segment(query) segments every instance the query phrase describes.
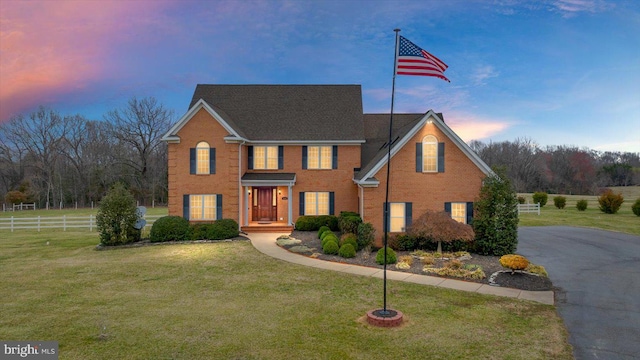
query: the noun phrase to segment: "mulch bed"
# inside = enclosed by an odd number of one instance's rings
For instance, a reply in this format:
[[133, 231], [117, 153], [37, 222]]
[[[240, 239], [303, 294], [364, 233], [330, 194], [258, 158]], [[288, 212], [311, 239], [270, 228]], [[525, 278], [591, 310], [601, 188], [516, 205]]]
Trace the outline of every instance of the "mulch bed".
[[[307, 256], [311, 256], [323, 260], [378, 268], [382, 269], [384, 267], [375, 263], [376, 252], [372, 252], [358, 251], [355, 258], [343, 258], [337, 255], [328, 255], [322, 254], [321, 240], [317, 238], [317, 232], [307, 231], [293, 231], [291, 237], [302, 241], [302, 244], [282, 246], [290, 250], [296, 246], [306, 246], [311, 250], [299, 252], [300, 248], [294, 249], [296, 253]], [[552, 290], [552, 282], [546, 277], [533, 275], [526, 273], [501, 273], [495, 276], [494, 283], [498, 286], [533, 291]], [[505, 270], [499, 263], [499, 257], [471, 254], [471, 259], [466, 260], [462, 260], [462, 264], [472, 264], [481, 266], [486, 275], [485, 279], [468, 279], [452, 278], [454, 279], [489, 284], [489, 278], [493, 273]], [[394, 264], [387, 265], [388, 270], [408, 272], [418, 274], [427, 274], [422, 271], [424, 266], [417, 258], [409, 269], [397, 269]], [[410, 252], [402, 251], [396, 251], [397, 256], [410, 255]], [[444, 261], [437, 259], [433, 267], [441, 267]], [[449, 277], [429, 273], [429, 276]]]

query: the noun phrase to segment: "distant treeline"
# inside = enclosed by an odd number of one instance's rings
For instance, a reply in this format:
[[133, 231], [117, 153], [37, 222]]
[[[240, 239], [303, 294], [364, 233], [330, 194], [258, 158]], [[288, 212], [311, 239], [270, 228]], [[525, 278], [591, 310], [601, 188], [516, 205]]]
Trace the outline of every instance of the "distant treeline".
[[493, 142], [486, 143], [479, 141], [472, 141], [469, 146], [491, 167], [500, 166], [505, 167], [510, 178], [517, 192], [527, 192], [544, 191], [550, 193], [597, 195], [604, 187], [640, 185], [640, 153], [622, 152], [604, 152], [564, 145], [540, 147], [530, 139], [516, 139], [515, 141]]
[[[141, 205], [162, 204], [167, 203], [167, 144], [159, 140], [173, 122], [173, 113], [153, 98], [132, 99], [122, 108], [109, 111], [102, 120], [89, 120], [81, 115], [61, 116], [57, 111], [42, 107], [29, 114], [16, 116], [8, 122], [0, 124], [0, 203], [35, 202], [39, 208], [65, 206], [87, 207], [98, 202], [113, 183], [121, 181], [132, 191]], [[529, 139], [517, 139], [511, 142], [486, 143], [474, 140], [469, 144], [490, 167], [505, 166], [517, 192], [545, 191], [551, 193], [580, 194], [597, 194], [602, 187], [640, 185], [640, 153], [618, 152], [603, 152], [568, 146], [549, 146], [542, 148]]]

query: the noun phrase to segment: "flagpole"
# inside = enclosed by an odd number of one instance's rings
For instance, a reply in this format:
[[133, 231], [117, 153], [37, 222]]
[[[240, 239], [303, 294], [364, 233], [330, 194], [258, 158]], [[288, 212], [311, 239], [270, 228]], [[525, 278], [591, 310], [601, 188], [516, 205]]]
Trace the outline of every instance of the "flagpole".
[[389, 198], [389, 191], [391, 151], [392, 141], [393, 119], [394, 106], [396, 73], [399, 41], [399, 33], [401, 30], [397, 28], [393, 30], [396, 34], [393, 73], [392, 89], [391, 106], [388, 138], [387, 147], [387, 163], [386, 186], [384, 213], [384, 222], [383, 226], [384, 232], [384, 251], [383, 280], [383, 315], [388, 315], [387, 306], [387, 251], [389, 227], [389, 213], [390, 209]]

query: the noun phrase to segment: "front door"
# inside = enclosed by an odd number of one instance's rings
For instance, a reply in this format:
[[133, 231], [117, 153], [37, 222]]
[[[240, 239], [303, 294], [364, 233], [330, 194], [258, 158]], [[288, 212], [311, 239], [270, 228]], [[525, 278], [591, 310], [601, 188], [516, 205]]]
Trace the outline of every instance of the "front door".
[[277, 206], [276, 187], [253, 187], [253, 194], [254, 198], [253, 205], [253, 221], [277, 221]]

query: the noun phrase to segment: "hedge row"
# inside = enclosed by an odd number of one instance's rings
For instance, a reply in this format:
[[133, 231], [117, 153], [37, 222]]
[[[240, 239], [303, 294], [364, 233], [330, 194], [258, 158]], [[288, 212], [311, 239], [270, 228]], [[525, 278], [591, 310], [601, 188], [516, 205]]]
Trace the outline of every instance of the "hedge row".
[[239, 235], [238, 225], [236, 221], [232, 219], [225, 219], [217, 220], [212, 223], [200, 223], [191, 225], [188, 220], [178, 216], [165, 216], [156, 220], [153, 225], [150, 232], [150, 242], [157, 242], [195, 240], [219, 240], [233, 238]]

